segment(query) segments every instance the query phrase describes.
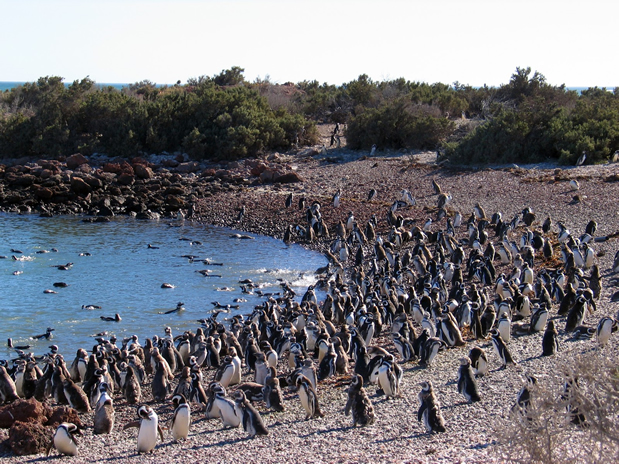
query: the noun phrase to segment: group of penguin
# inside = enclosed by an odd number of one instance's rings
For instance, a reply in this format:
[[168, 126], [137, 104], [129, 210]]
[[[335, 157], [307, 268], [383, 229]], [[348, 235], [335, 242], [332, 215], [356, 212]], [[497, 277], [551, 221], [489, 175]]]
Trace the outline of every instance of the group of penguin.
[[[204, 410], [207, 418], [221, 420], [223, 427], [242, 427], [251, 437], [269, 433], [253, 403], [260, 400], [272, 411], [285, 410], [282, 387], [296, 388], [306, 419], [322, 418], [318, 390], [350, 381], [344, 414], [352, 414], [353, 425], [366, 426], [377, 418], [366, 386], [377, 385], [376, 393], [391, 398], [401, 397], [402, 365], [417, 362], [421, 368], [430, 366], [442, 350], [467, 346], [467, 340], [483, 342], [489, 338], [503, 368], [515, 363], [508, 346], [512, 336], [544, 331], [542, 355], [553, 355], [559, 349], [557, 319], [566, 316], [565, 333], [577, 338], [594, 338], [603, 347], [619, 326], [615, 318], [603, 317], [596, 328], [583, 325], [586, 315], [594, 313], [603, 286], [591, 244], [610, 238], [595, 236], [597, 226], [592, 220], [578, 239], [560, 222], [556, 234], [548, 217], [538, 231], [535, 214], [529, 207], [506, 222], [498, 212], [488, 219], [479, 203], [466, 222], [460, 213], [449, 208], [453, 198], [432, 181], [437, 198], [436, 218], [419, 227], [401, 214], [416, 205], [408, 190], [392, 203], [383, 222], [373, 216], [361, 231], [352, 214], [330, 229], [322, 218], [320, 202], [298, 204], [305, 210], [306, 226], [289, 226], [284, 240], [291, 241], [296, 231], [309, 241], [321, 236], [331, 244], [326, 254], [330, 261], [300, 299], [286, 282], [278, 299], [270, 297], [246, 316], [236, 315], [221, 323], [216, 316], [201, 320], [201, 327], [174, 337], [168, 327], [163, 337], [154, 336], [141, 345], [136, 334], [117, 346], [115, 337], [99, 339], [91, 354], [80, 348], [69, 369], [56, 347], [45, 357], [43, 370], [27, 355], [15, 361], [8, 374], [8, 363], [0, 367], [0, 394], [3, 401], [32, 396], [44, 402], [51, 396], [57, 404], [68, 404], [79, 412], [94, 410], [94, 433], [110, 433], [114, 424], [114, 393], [122, 394], [128, 404], [137, 404], [139, 420], [124, 427], [139, 426], [137, 450], [141, 453], [152, 451], [163, 434], [156, 411], [142, 403], [142, 386], [150, 383], [155, 402], [172, 401], [175, 411], [169, 428], [175, 441], [188, 438], [193, 404]], [[475, 344], [459, 362], [457, 390], [470, 403], [482, 400], [476, 379], [488, 373], [490, 364], [484, 347]], [[443, 432], [447, 429], [431, 379], [420, 383], [418, 418], [429, 432]], [[63, 454], [75, 455], [78, 449], [73, 436], [80, 431], [74, 424], [61, 423], [50, 444]], [[325, 290], [325, 300], [318, 302], [316, 290]], [[337, 191], [333, 207], [339, 207], [342, 193]], [[611, 272], [619, 272], [618, 252]], [[243, 383], [243, 369], [254, 378]], [[505, 272], [499, 273], [495, 267], [497, 260]], [[292, 205], [292, 195], [286, 199], [286, 208]], [[367, 201], [375, 199], [375, 190]]]

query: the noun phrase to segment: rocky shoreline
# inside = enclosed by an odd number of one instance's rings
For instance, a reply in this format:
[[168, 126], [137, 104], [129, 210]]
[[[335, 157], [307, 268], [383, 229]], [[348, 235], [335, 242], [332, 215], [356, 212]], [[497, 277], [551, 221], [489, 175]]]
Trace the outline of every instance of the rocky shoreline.
[[[103, 220], [119, 213], [152, 219], [184, 212], [186, 219], [281, 238], [292, 225], [292, 240], [325, 253], [334, 240], [338, 223], [347, 221], [350, 211], [361, 228], [375, 215], [377, 234], [387, 239], [392, 229], [385, 219], [394, 201], [401, 199], [404, 188], [416, 199], [415, 205], [402, 205], [399, 211], [407, 230], [422, 229], [430, 218], [430, 232], [445, 228], [431, 184], [433, 179], [453, 198], [445, 210], [450, 218], [460, 211], [465, 222], [479, 203], [489, 216], [499, 211], [507, 221], [527, 207], [537, 214], [531, 228], [538, 230], [547, 216], [566, 225], [577, 238], [591, 219], [598, 223], [596, 237], [609, 237], [594, 243], [596, 262], [602, 273], [603, 288], [595, 313], [586, 316], [584, 323], [593, 327], [602, 316], [615, 316], [619, 306], [609, 298], [617, 288], [611, 269], [619, 246], [614, 235], [619, 231], [619, 216], [613, 202], [619, 195], [619, 164], [563, 169], [557, 166], [460, 169], [438, 166], [429, 154], [394, 153], [368, 156], [343, 150], [323, 151], [317, 147], [287, 154], [278, 154], [216, 166], [191, 162], [179, 155], [120, 162], [109, 158], [73, 156], [61, 161], [20, 161], [0, 170], [0, 211], [48, 214], [83, 214], [86, 220]], [[150, 455], [135, 454], [135, 431], [120, 431], [124, 424], [136, 418], [135, 407], [115, 397], [117, 427], [112, 435], [92, 436], [92, 413], [81, 415], [86, 427], [76, 462], [180, 462], [200, 460], [218, 462], [504, 462], [506, 456], [500, 444], [500, 429], [510, 420], [509, 411], [527, 374], [533, 373], [543, 380], [556, 383], [559, 363], [588, 354], [596, 344], [591, 340], [572, 340], [570, 334], [560, 331], [561, 351], [553, 357], [540, 357], [542, 333], [513, 336], [509, 346], [518, 365], [503, 369], [488, 340], [476, 342], [467, 336], [467, 345], [442, 351], [430, 368], [424, 368], [415, 363], [402, 363], [401, 398], [389, 399], [376, 395], [376, 386], [367, 386], [376, 414], [376, 424], [364, 428], [352, 427], [352, 419], [343, 414], [349, 377], [341, 376], [321, 382], [318, 391], [324, 418], [306, 421], [296, 392], [284, 389], [285, 412], [270, 412], [262, 402], [258, 404], [270, 435], [251, 439], [240, 429], [222, 429], [218, 420], [206, 420], [196, 411], [189, 441], [174, 445], [169, 437]], [[491, 373], [478, 381], [482, 402], [467, 404], [456, 388], [458, 361], [474, 345], [482, 346], [489, 355]], [[448, 430], [443, 434], [428, 434], [417, 419], [419, 383], [425, 380], [433, 381]], [[318, 201], [330, 236], [308, 241], [301, 228], [307, 226], [306, 208]], [[396, 354], [387, 326], [375, 343]], [[172, 413], [170, 404], [150, 403], [167, 423]], [[603, 353], [616, 361], [619, 347], [615, 334]], [[7, 451], [3, 456], [5, 462], [30, 462], [41, 457], [14, 457]], [[513, 265], [497, 264], [497, 272], [511, 272]], [[331, 198], [339, 190], [341, 194], [339, 207], [334, 205]], [[458, 240], [467, 239], [465, 226], [458, 231]], [[549, 264], [536, 257], [536, 270]], [[293, 204], [287, 208], [284, 201], [292, 192]], [[7, 430], [0, 430], [0, 441], [9, 436]], [[400, 249], [402, 254], [416, 243], [411, 242]], [[523, 226], [509, 238], [518, 240]], [[579, 181], [578, 190], [569, 185], [572, 180]], [[368, 199], [370, 189], [376, 189], [376, 197]], [[299, 208], [299, 199], [305, 199], [304, 208]], [[352, 267], [353, 256], [343, 267]], [[145, 400], [152, 399], [147, 387]], [[367, 258], [374, 247], [367, 246]], [[73, 353], [64, 355], [69, 363]]]

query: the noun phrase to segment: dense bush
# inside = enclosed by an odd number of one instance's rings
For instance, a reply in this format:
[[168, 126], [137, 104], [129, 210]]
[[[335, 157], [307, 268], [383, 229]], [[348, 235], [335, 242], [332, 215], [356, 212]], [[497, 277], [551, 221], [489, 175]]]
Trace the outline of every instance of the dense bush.
[[274, 111], [266, 100], [250, 85], [246, 85], [242, 76], [243, 69], [235, 67], [211, 78], [203, 76], [189, 81], [185, 86], [158, 87], [150, 81], [139, 82], [119, 91], [111, 87], [99, 88], [88, 78], [65, 87], [60, 77], [46, 77], [11, 90], [0, 95], [0, 156], [57, 156], [78, 151], [86, 154], [100, 152], [116, 156], [136, 156], [140, 151], [153, 152], [184, 150], [196, 158], [231, 159], [253, 155], [265, 150], [286, 149], [297, 143], [312, 144], [318, 142], [314, 123], [297, 114], [290, 114], [284, 107]]
[[547, 84], [543, 75], [528, 68], [517, 68], [509, 83], [498, 88], [487, 87], [475, 88], [456, 82], [452, 84], [411, 82], [402, 78], [377, 82], [364, 75], [338, 86], [309, 81], [274, 85], [268, 78], [251, 83], [244, 80], [242, 67], [234, 67], [217, 75], [192, 78], [185, 85], [161, 86], [146, 80], [129, 85], [120, 91], [112, 87], [100, 87], [87, 77], [66, 87], [60, 77], [46, 77], [0, 94], [0, 156], [57, 156], [62, 154], [104, 152], [111, 155], [132, 156], [141, 152], [185, 151], [195, 158], [232, 159], [262, 152], [319, 143], [315, 122], [347, 124], [347, 141], [349, 148], [367, 150], [374, 144], [383, 149], [439, 149], [454, 163], [525, 163], [552, 159], [572, 165], [585, 151], [588, 163], [604, 162], [619, 149], [619, 93], [593, 88], [579, 94], [566, 88]]
[[433, 149], [453, 130], [454, 124], [446, 118], [436, 114], [436, 110], [431, 107], [413, 104], [403, 98], [394, 102], [386, 103], [375, 109], [367, 109], [351, 119], [347, 128], [346, 135], [349, 146], [354, 149], [368, 149], [374, 144], [381, 148], [404, 149], [410, 148], [421, 149]]

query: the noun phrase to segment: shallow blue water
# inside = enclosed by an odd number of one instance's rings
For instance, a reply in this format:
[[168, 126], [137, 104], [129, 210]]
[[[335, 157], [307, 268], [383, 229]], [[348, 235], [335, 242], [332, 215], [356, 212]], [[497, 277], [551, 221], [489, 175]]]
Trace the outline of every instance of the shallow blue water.
[[[50, 344], [57, 344], [63, 354], [72, 356], [80, 346], [90, 350], [95, 342], [91, 335], [104, 331], [114, 334], [120, 339], [136, 333], [142, 340], [155, 334], [162, 335], [166, 326], [171, 326], [174, 335], [199, 327], [198, 319], [209, 316], [214, 307], [211, 303], [232, 304], [235, 298], [247, 298], [232, 314], [249, 312], [264, 300], [259, 295], [243, 295], [239, 280], [248, 279], [263, 286], [263, 292], [277, 292], [281, 290], [278, 279], [289, 281], [299, 296], [315, 281], [314, 271], [327, 263], [322, 255], [269, 237], [255, 236], [254, 241], [231, 238], [232, 230], [174, 221], [140, 221], [130, 218], [116, 218], [109, 223], [86, 224], [78, 217], [41, 218], [34, 215], [0, 215], [0, 254], [7, 257], [0, 260], [0, 358], [15, 357], [15, 353], [7, 347], [6, 340], [11, 336], [15, 345], [32, 344], [31, 350], [37, 355], [47, 352]], [[48, 326], [55, 328], [52, 341], [30, 339], [34, 335], [44, 333]], [[185, 311], [166, 315], [161, 313], [175, 308], [178, 302], [184, 302]], [[113, 316], [119, 312], [122, 322], [103, 322], [99, 316]], [[208, 268], [219, 277], [205, 277], [196, 271]], [[81, 305], [99, 305], [101, 310], [84, 310]], [[70, 270], [60, 270], [54, 266], [74, 263]], [[207, 258], [224, 266], [206, 265], [201, 260]], [[175, 285], [173, 289], [160, 288], [163, 282]], [[59, 251], [40, 254], [35, 252], [53, 248]], [[69, 284], [64, 288], [53, 287], [58, 282]], [[57, 294], [45, 294], [45, 289], [53, 289]], [[234, 291], [218, 291], [224, 287], [231, 287]], [[195, 255], [193, 262], [182, 255]], [[12, 255], [26, 260], [20, 261], [12, 260]], [[148, 243], [159, 248], [149, 250]]]

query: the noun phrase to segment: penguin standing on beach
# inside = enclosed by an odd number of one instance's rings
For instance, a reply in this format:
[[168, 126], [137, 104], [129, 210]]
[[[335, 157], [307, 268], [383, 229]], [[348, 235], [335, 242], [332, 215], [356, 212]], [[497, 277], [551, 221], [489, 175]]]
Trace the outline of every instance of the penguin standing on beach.
[[94, 424], [93, 433], [96, 434], [110, 434], [113, 428], [115, 419], [115, 414], [112, 397], [109, 394], [109, 385], [105, 382], [101, 382], [99, 385], [99, 389], [100, 395], [95, 408]]
[[187, 439], [191, 422], [191, 413], [190, 406], [183, 394], [175, 394], [172, 398], [172, 402], [175, 409], [171, 421], [169, 429], [170, 429], [173, 437], [176, 442]]
[[324, 415], [321, 411], [319, 406], [318, 397], [309, 379], [303, 375], [299, 375], [296, 379], [296, 385], [298, 390], [298, 394], [302, 405], [306, 412], [305, 420], [311, 419], [317, 417], [323, 417]]
[[241, 390], [237, 390], [232, 394], [237, 408], [241, 413], [242, 422], [244, 430], [252, 437], [259, 435], [268, 435], [268, 431], [265, 426], [259, 413], [250, 403], [247, 399], [244, 392]]
[[422, 389], [418, 396], [420, 403], [420, 407], [417, 415], [418, 421], [423, 421], [423, 422], [428, 433], [440, 432], [444, 432], [446, 431], [443, 417], [440, 411], [440, 405], [434, 392], [431, 381], [425, 381], [420, 384]]
[[0, 366], [0, 397], [1, 403], [9, 403], [15, 400], [19, 399], [19, 396], [17, 394], [16, 386], [13, 380], [9, 375], [6, 370], [4, 366]]
[[65, 422], [60, 424], [57, 428], [50, 443], [47, 448], [46, 454], [48, 457], [53, 446], [59, 453], [70, 456], [77, 456], [78, 452], [78, 444], [75, 435], [81, 435], [81, 433], [75, 424]]
[[460, 367], [458, 373], [458, 379], [457, 383], [458, 387], [458, 392], [464, 396], [470, 404], [481, 400], [478, 389], [473, 370], [471, 366], [471, 360], [467, 357], [462, 357], [460, 360]]
[[353, 375], [351, 384], [348, 390], [348, 399], [345, 408], [345, 415], [348, 416], [352, 411], [353, 426], [359, 425], [364, 426], [373, 424], [375, 419], [375, 415], [373, 406], [363, 386], [363, 377], [358, 374]]
[[503, 368], [510, 364], [515, 364], [515, 363], [504, 341], [501, 336], [501, 333], [496, 329], [491, 330], [492, 338], [492, 343], [495, 350], [501, 361], [502, 367]]
[[469, 358], [471, 362], [471, 366], [473, 370], [475, 377], [482, 377], [486, 375], [488, 371], [488, 360], [485, 352], [482, 348], [478, 347], [473, 347], [469, 353]]
[[147, 406], [144, 405], [139, 407], [138, 412], [139, 420], [131, 422], [125, 425], [123, 430], [133, 427], [139, 428], [137, 440], [137, 451], [139, 454], [152, 452], [156, 445], [158, 434], [162, 442], [164, 441], [163, 432], [159, 424], [158, 417], [154, 410]]
[[542, 356], [551, 356], [555, 354], [559, 349], [558, 336], [558, 332], [555, 327], [554, 320], [548, 320], [546, 328], [543, 336], [542, 343]]

